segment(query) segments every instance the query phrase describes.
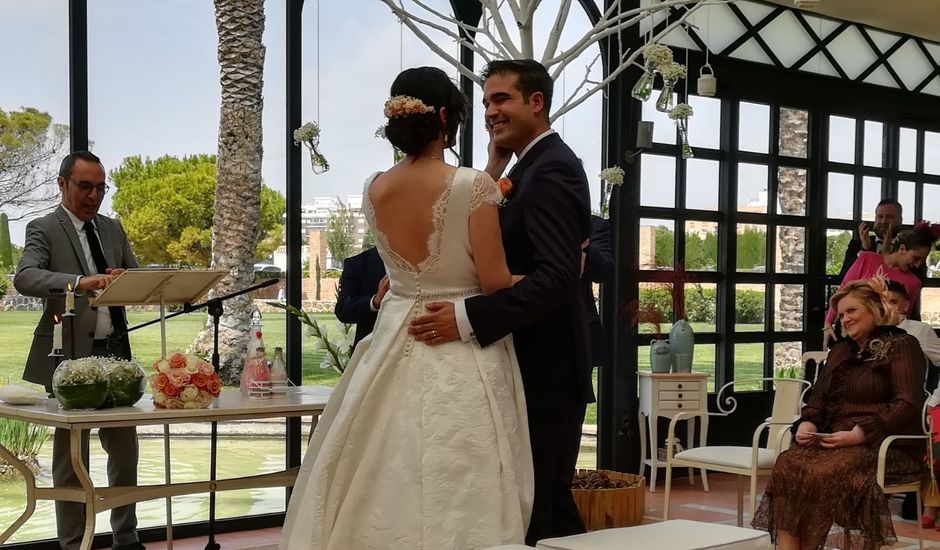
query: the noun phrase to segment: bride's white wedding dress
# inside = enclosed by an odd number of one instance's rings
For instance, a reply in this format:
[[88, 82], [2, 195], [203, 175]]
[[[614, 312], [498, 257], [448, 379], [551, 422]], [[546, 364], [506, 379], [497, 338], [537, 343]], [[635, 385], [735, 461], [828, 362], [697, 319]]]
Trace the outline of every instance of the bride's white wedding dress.
[[484, 349], [474, 342], [454, 342], [432, 347], [416, 341], [407, 333], [408, 324], [430, 301], [455, 301], [481, 292], [469, 242], [468, 216], [483, 203], [498, 201], [499, 192], [489, 175], [467, 168], [458, 169], [432, 211], [434, 229], [428, 240], [428, 257], [414, 267], [389, 247], [387, 238], [377, 229], [368, 191], [374, 175], [366, 181], [362, 205], [389, 275], [390, 289], [381, 306], [373, 334], [360, 342], [330, 400], [310, 442], [290, 502], [280, 548], [328, 550], [450, 550], [473, 549], [523, 541], [532, 505], [533, 476], [522, 384], [510, 336]]

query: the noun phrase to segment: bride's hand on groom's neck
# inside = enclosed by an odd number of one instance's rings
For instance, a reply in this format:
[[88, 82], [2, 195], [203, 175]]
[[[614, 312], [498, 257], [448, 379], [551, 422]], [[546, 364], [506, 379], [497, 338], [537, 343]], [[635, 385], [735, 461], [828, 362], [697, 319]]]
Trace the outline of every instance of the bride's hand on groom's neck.
[[494, 180], [498, 180], [503, 174], [512, 157], [513, 151], [510, 149], [496, 145], [490, 125], [486, 123], [486, 128], [490, 138], [487, 149], [488, 155], [488, 162], [485, 170]]

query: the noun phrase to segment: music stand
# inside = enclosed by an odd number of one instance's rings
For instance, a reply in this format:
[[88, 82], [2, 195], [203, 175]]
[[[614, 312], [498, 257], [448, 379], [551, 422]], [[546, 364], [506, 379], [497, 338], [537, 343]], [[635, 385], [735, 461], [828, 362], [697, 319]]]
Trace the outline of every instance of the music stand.
[[[91, 305], [98, 307], [160, 304], [161, 357], [166, 358], [166, 304], [184, 304], [188, 306], [197, 299], [203, 296], [220, 280], [230, 272], [223, 270], [200, 270], [130, 269], [119, 274], [109, 285], [90, 301]], [[169, 424], [164, 424], [165, 445], [164, 454], [166, 483], [171, 483], [169, 436]], [[172, 497], [166, 497], [167, 539], [168, 548], [172, 548]], [[218, 360], [213, 368], [218, 369]], [[213, 448], [215, 443], [213, 436]]]

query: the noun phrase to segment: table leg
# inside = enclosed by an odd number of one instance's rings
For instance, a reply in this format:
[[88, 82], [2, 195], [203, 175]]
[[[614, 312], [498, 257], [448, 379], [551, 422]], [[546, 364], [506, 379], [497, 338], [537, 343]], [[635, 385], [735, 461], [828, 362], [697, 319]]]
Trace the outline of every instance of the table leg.
[[651, 417], [647, 417], [648, 426], [650, 434], [650, 448], [651, 470], [650, 492], [655, 492], [657, 474], [659, 465], [658, 462], [658, 417]]
[[70, 459], [73, 469], [84, 492], [85, 518], [84, 534], [80, 546], [80, 550], [91, 550], [96, 519], [95, 506], [95, 495], [94, 486], [81, 456], [82, 444], [82, 429], [72, 428], [70, 432]]
[[646, 445], [647, 445], [646, 415], [640, 411], [638, 420], [640, 447], [640, 458], [638, 475], [643, 476], [645, 475]]
[[[171, 463], [170, 440], [170, 424], [164, 424], [164, 453], [165, 475], [165, 483], [169, 486], [171, 483]], [[167, 496], [166, 499], [166, 546], [167, 550], [173, 550], [173, 526], [172, 503], [172, 497]]]
[[0, 445], [0, 458], [12, 466], [23, 475], [26, 489], [26, 507], [23, 512], [0, 536], [0, 546], [22, 526], [31, 516], [35, 510], [36, 499], [35, 494], [35, 490], [36, 486], [35, 477], [27, 465], [14, 455], [4, 446]]
[[[686, 420], [687, 448], [693, 448], [694, 427], [695, 417], [691, 417]], [[690, 486], [694, 486], [694, 468], [690, 467], [689, 466], [688, 471], [689, 482]]]
[[[707, 437], [709, 417], [704, 415], [699, 418], [699, 425], [700, 429], [699, 442], [700, 446], [707, 446]], [[706, 469], [702, 468], [700, 471], [704, 491], [709, 493], [709, 485], [708, 485]]]

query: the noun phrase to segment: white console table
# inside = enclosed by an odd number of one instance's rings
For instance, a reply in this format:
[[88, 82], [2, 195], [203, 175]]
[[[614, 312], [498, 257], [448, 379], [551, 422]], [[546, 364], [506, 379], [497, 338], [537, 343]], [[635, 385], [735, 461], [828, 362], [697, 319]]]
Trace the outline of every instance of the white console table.
[[[657, 453], [659, 438], [657, 422], [659, 417], [670, 418], [681, 412], [707, 412], [707, 384], [708, 374], [695, 372], [683, 373], [661, 373], [639, 372], [639, 424], [641, 445], [640, 466], [639, 474], [643, 475], [644, 466], [651, 466], [651, 479], [648, 485], [650, 493], [655, 491], [658, 468], [665, 467], [665, 462], [658, 460]], [[699, 417], [700, 426], [699, 437], [700, 445], [707, 441], [708, 415]], [[691, 448], [694, 434], [694, 419], [688, 419], [686, 445]], [[706, 472], [703, 468], [701, 472], [704, 489], [708, 491]], [[694, 484], [694, 471], [689, 467], [689, 476], [690, 484]], [[650, 457], [647, 459], [647, 442], [650, 448]], [[647, 428], [650, 433], [647, 440]]]

